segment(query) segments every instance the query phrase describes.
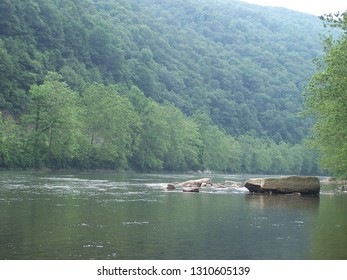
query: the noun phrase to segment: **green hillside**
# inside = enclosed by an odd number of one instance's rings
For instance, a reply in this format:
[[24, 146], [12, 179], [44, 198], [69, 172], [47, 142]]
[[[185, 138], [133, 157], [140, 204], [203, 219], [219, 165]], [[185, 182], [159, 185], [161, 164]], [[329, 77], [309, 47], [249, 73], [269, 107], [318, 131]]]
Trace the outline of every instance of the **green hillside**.
[[[26, 0], [2, 0], [0, 5], [0, 107], [3, 117], [3, 143], [10, 140], [9, 117], [22, 135], [19, 139], [28, 139], [26, 134], [36, 123], [32, 121], [34, 115], [35, 91], [55, 83], [65, 83], [63, 88], [75, 93], [77, 108], [94, 82], [108, 90], [116, 85], [116, 95], [130, 102], [138, 121], [135, 138], [129, 133], [133, 146], [109, 146], [110, 150], [124, 150], [124, 154], [106, 160], [97, 152], [93, 159], [86, 159], [95, 147], [90, 147], [75, 157], [66, 158], [57, 150], [53, 160], [51, 136], [41, 130], [43, 139], [33, 137], [35, 142], [20, 141], [19, 145], [36, 160], [23, 163], [23, 159], [11, 160], [8, 145], [3, 144], [3, 166], [8, 167], [10, 162], [15, 166], [81, 166], [92, 167], [130, 167], [153, 170], [163, 169], [178, 170], [211, 168], [224, 171], [247, 172], [283, 172], [270, 153], [276, 150], [283, 160], [288, 160], [284, 154], [297, 155], [291, 167], [284, 172], [317, 172], [313, 156], [300, 145], [311, 125], [310, 120], [298, 118], [298, 114], [302, 109], [302, 90], [315, 71], [312, 59], [322, 54], [319, 34], [323, 32], [323, 25], [316, 17], [279, 8], [267, 8], [230, 0], [126, 0]], [[174, 152], [168, 131], [161, 136], [164, 145], [153, 145], [142, 129], [149, 123], [144, 123], [146, 109], [161, 114], [170, 109], [198, 133], [194, 140], [193, 146], [186, 149], [194, 154], [188, 158], [173, 160]], [[214, 154], [218, 159], [212, 159], [212, 142], [205, 133], [209, 128], [219, 141], [226, 141]], [[254, 156], [251, 152], [247, 161], [241, 145], [247, 150], [262, 153], [260, 166]], [[219, 162], [227, 146], [230, 151], [229, 157], [224, 164]], [[85, 123], [79, 126], [81, 135], [85, 135]], [[51, 75], [46, 78], [47, 72], [56, 72], [62, 76]], [[171, 128], [168, 120], [160, 125]], [[89, 161], [98, 162], [97, 166], [91, 165]], [[290, 150], [295, 148], [301, 150], [295, 153]], [[153, 128], [158, 128], [158, 124], [153, 124]], [[149, 155], [143, 152], [150, 149]]]

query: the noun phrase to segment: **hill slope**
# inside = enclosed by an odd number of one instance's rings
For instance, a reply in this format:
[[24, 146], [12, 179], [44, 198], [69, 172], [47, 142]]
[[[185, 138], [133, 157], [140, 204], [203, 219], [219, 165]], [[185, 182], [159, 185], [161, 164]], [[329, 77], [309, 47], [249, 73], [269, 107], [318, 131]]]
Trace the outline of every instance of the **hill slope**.
[[121, 83], [137, 85], [146, 95], [160, 102], [169, 101], [189, 116], [195, 112], [206, 112], [216, 124], [230, 134], [235, 136], [246, 134], [269, 137], [278, 142], [298, 143], [304, 138], [310, 125], [307, 120], [298, 119], [297, 114], [302, 108], [302, 89], [314, 71], [312, 59], [321, 53], [319, 35], [322, 31], [322, 26], [318, 19], [312, 16], [283, 9], [261, 7], [237, 1], [227, 0], [210, 1], [206, 0], [126, 0], [111, 1], [107, 0], [27, 0], [5, 0], [0, 2], [0, 56], [1, 60], [0, 83], [0, 110], [19, 115], [26, 109], [26, 94], [30, 85], [42, 82], [44, 75], [49, 71], [60, 72], [72, 89], [80, 90], [85, 82], [98, 82], [106, 84]]

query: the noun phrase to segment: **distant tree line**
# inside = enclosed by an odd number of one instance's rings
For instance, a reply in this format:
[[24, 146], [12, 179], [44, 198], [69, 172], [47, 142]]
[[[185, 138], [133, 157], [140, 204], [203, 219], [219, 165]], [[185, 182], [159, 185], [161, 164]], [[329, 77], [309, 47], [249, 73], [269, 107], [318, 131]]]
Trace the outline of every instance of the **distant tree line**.
[[235, 138], [229, 135], [216, 126], [205, 113], [198, 112], [190, 117], [185, 116], [181, 111], [169, 103], [161, 104], [146, 96], [135, 86], [130, 87], [119, 84], [106, 86], [98, 83], [86, 83], [81, 91], [77, 92], [71, 89], [60, 74], [50, 71], [42, 84], [30, 86], [28, 98], [28, 110], [16, 120], [11, 115], [3, 116], [0, 120], [0, 168], [40, 169], [44, 168], [57, 169], [71, 168], [80, 169], [101, 169], [151, 171], [165, 171], [210, 170], [222, 172], [242, 173], [303, 174], [319, 174], [320, 170], [316, 164], [315, 155], [300, 144], [290, 145], [282, 142], [277, 143], [270, 139], [266, 140], [246, 135]]

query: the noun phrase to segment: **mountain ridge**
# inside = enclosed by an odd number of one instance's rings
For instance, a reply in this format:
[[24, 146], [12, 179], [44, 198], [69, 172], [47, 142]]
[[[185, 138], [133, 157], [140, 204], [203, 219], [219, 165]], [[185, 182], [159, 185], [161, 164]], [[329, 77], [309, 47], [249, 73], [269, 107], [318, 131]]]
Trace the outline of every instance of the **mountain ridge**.
[[[263, 7], [239, 1], [169, 1], [165, 0], [117, 1], [53, 1], [29, 1], [25, 4], [5, 0], [2, 5], [3, 14], [0, 44], [10, 65], [18, 75], [9, 77], [3, 74], [4, 103], [20, 112], [25, 108], [25, 93], [31, 84], [40, 83], [45, 73], [52, 70], [61, 73], [72, 88], [77, 88], [85, 82], [91, 82], [136, 84], [147, 96], [160, 102], [169, 101], [188, 115], [197, 110], [205, 111], [216, 124], [232, 135], [240, 135], [254, 131], [257, 135], [297, 144], [305, 137], [310, 123], [297, 118], [297, 114], [302, 108], [302, 92], [306, 82], [315, 70], [312, 60], [321, 54], [319, 34], [324, 29], [316, 17], [286, 9]], [[293, 121], [296, 129], [291, 128]], [[281, 117], [275, 112], [282, 112]], [[30, 19], [28, 11], [32, 11]]]

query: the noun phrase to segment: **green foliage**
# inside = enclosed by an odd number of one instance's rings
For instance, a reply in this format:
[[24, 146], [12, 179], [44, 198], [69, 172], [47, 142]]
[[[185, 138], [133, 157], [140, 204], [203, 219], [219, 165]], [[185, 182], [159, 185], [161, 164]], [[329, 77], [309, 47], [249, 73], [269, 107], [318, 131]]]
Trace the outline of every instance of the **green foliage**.
[[[234, 136], [239, 136], [254, 130], [258, 136], [267, 136], [278, 142], [299, 143], [306, 135], [310, 123], [304, 119], [299, 119], [295, 116], [302, 108], [302, 90], [306, 80], [315, 72], [311, 60], [322, 51], [319, 42], [320, 22], [315, 17], [278, 9], [260, 7], [237, 1], [178, 1], [180, 2], [143, 0], [139, 1], [79, 0], [26, 0], [1, 1], [0, 38], [0, 56], [1, 60], [0, 77], [0, 108], [18, 116], [26, 110], [27, 102], [25, 94], [33, 84], [41, 83], [48, 71], [59, 72], [72, 89], [80, 92], [85, 84], [95, 82], [105, 84], [124, 83], [130, 86], [135, 85], [149, 97], [160, 103], [168, 101], [188, 115], [192, 115], [197, 110], [204, 110], [217, 126]], [[275, 114], [281, 112], [280, 117]]]
[[83, 91], [84, 93], [82, 98], [83, 108], [84, 135], [87, 136], [90, 148], [89, 154], [93, 155], [91, 160], [113, 168], [125, 168], [128, 164], [128, 159], [132, 156], [132, 152], [137, 148], [138, 141], [137, 137], [140, 121], [130, 102], [126, 97], [120, 96], [117, 92], [116, 87], [112, 86], [107, 87], [100, 84], [87, 84]]
[[315, 163], [315, 153], [308, 152], [302, 145], [277, 144], [272, 140], [262, 140], [253, 136], [232, 137], [218, 128], [205, 113], [197, 113], [191, 118], [186, 116], [177, 108], [169, 104], [160, 104], [148, 98], [136, 87], [127, 88], [123, 85], [86, 84], [81, 95], [71, 90], [58, 73], [49, 72], [42, 85], [33, 85], [30, 90], [28, 112], [22, 116], [21, 122], [14, 121], [12, 117], [1, 118], [0, 127], [0, 167], [11, 168], [81, 168], [126, 169], [130, 168], [142, 171], [162, 171], [210, 170], [235, 173], [290, 174], [319, 174], [320, 170]]
[[202, 164], [200, 154], [200, 148], [202, 144], [197, 124], [188, 118], [185, 117], [181, 111], [171, 105], [165, 105], [164, 109], [166, 113], [165, 118], [170, 128], [169, 133], [169, 147], [168, 154], [165, 159], [165, 169], [182, 171], [191, 169], [196, 170], [201, 168]]
[[133, 168], [143, 171], [148, 171], [150, 170], [159, 171], [164, 169], [165, 159], [168, 154], [170, 143], [170, 127], [166, 118], [166, 112], [164, 108], [152, 100], [146, 98], [142, 92], [137, 88], [132, 87], [128, 95], [132, 101], [138, 113], [141, 120], [141, 128], [139, 132], [139, 144], [138, 148], [134, 154], [132, 160], [132, 164]]
[[23, 129], [15, 122], [11, 116], [9, 116], [0, 119], [0, 167], [11, 168], [26, 168], [30, 167], [30, 158], [27, 157], [27, 153], [25, 143], [25, 138]]
[[73, 157], [74, 159], [78, 144], [78, 140], [75, 132], [79, 130], [79, 123], [77, 118], [78, 114], [78, 110], [76, 105], [77, 99], [77, 94], [69, 89], [66, 83], [61, 81], [62, 77], [56, 73], [51, 72], [46, 76], [43, 85], [33, 85], [30, 90], [29, 101], [29, 113], [22, 116], [23, 124], [29, 128], [28, 137], [28, 144], [31, 148], [34, 161], [33, 166], [37, 168], [47, 165], [53, 167], [65, 167]]
[[202, 148], [202, 160], [204, 164], [204, 168], [208, 170], [218, 170], [223, 172], [238, 173], [242, 172], [241, 165], [242, 159], [240, 150], [241, 146], [238, 141], [221, 130], [215, 125], [214, 125], [206, 114], [198, 113], [193, 116], [193, 118], [199, 125], [199, 130], [203, 144]]
[[316, 18], [299, 13], [255, 6], [238, 1], [179, 1], [174, 3], [167, 0], [114, 1], [104, 0], [5, 0], [0, 2], [0, 110], [3, 114], [0, 123], [0, 168], [101, 168], [124, 169], [131, 168], [142, 171], [163, 170], [177, 171], [210, 169], [216, 171], [258, 173], [318, 173], [314, 156], [300, 145], [307, 133], [310, 121], [296, 116], [302, 107], [301, 91], [306, 80], [314, 71], [311, 59], [321, 52], [318, 35], [321, 25]]
[[[320, 66], [320, 72], [314, 75], [310, 83], [306, 94], [307, 112], [312, 114], [316, 117], [316, 122], [313, 129], [313, 137], [311, 141], [312, 145], [319, 150], [322, 157], [322, 165], [334, 174], [338, 176], [347, 176], [347, 162], [346, 158], [347, 152], [347, 89], [347, 70], [346, 66], [347, 58], [347, 36], [345, 32], [335, 42], [331, 37], [327, 37], [324, 42], [326, 52], [324, 58], [318, 62]], [[347, 18], [347, 13], [339, 15], [334, 21], [331, 15], [326, 17], [326, 22], [346, 30], [347, 26], [346, 22]]]

